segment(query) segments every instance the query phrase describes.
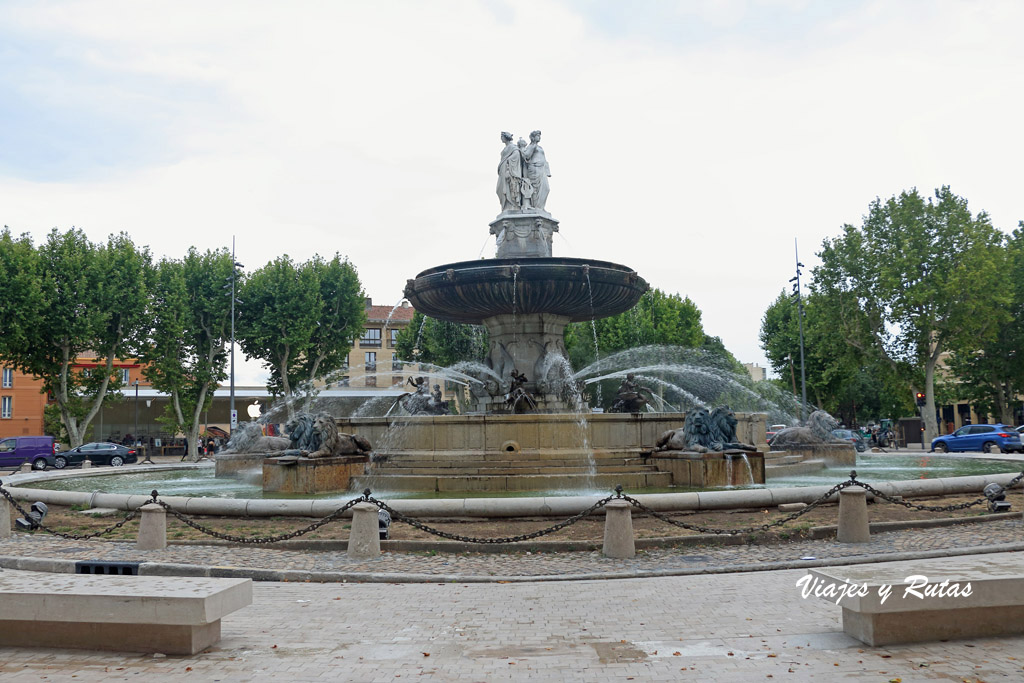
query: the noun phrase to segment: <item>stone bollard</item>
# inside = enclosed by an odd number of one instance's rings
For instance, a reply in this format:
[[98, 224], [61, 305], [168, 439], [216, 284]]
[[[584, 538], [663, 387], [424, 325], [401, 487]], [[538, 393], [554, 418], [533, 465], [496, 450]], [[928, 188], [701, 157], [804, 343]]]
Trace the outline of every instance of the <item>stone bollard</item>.
[[837, 539], [841, 543], [865, 543], [870, 541], [870, 533], [867, 508], [866, 489], [852, 486], [842, 490], [840, 494]]
[[9, 503], [6, 499], [0, 499], [0, 538], [8, 538], [12, 536], [11, 523], [11, 517], [10, 513], [11, 507]]
[[21, 473], [27, 473], [33, 471], [33, 467], [31, 463], [26, 461], [21, 464], [19, 471]]
[[353, 514], [347, 550], [348, 557], [355, 559], [370, 559], [378, 557], [381, 553], [380, 546], [378, 515], [378, 507], [368, 502], [362, 502], [357, 504], [352, 508]]
[[161, 505], [150, 503], [142, 506], [137, 543], [137, 550], [157, 550], [166, 548], [167, 544], [166, 533], [166, 511]]
[[92, 463], [90, 460], [86, 459], [82, 461], [81, 466], [82, 469], [87, 469], [92, 467]]
[[635, 549], [634, 536], [631, 518], [631, 506], [627, 501], [620, 499], [614, 499], [605, 504], [606, 518], [604, 536], [603, 555], [610, 558], [623, 559], [635, 557]]

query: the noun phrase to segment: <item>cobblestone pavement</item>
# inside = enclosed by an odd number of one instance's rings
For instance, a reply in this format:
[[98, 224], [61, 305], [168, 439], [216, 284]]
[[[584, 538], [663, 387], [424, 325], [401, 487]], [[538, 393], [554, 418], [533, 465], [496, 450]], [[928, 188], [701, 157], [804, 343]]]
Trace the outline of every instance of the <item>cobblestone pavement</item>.
[[255, 583], [254, 604], [223, 619], [222, 642], [202, 653], [187, 657], [0, 647], [0, 678], [5, 681], [104, 681], [188, 679], [207, 681], [505, 681], [695, 681], [723, 683], [758, 681], [1007, 681], [1024, 681], [1024, 638], [997, 638], [880, 648], [867, 648], [842, 633], [839, 607], [819, 599], [801, 599], [795, 584], [803, 570], [559, 583], [469, 584], [329, 584]]
[[690, 546], [639, 551], [635, 559], [608, 559], [599, 552], [444, 553], [435, 551], [415, 552], [386, 552], [375, 560], [350, 560], [344, 551], [281, 550], [263, 546], [215, 545], [172, 545], [163, 550], [139, 551], [132, 542], [111, 542], [99, 540], [72, 541], [41, 534], [14, 534], [13, 538], [0, 540], [0, 557], [41, 557], [74, 560], [155, 562], [256, 569], [321, 572], [431, 575], [466, 579], [477, 577], [564, 577], [618, 574], [666, 573], [693, 570], [730, 568], [753, 569], [757, 565], [798, 561], [804, 558], [879, 561], [894, 554], [946, 550], [962, 554], [972, 548], [1024, 543], [1024, 525], [1019, 518], [946, 527], [875, 533], [868, 544], [841, 544], [833, 540], [803, 540], [766, 545]]

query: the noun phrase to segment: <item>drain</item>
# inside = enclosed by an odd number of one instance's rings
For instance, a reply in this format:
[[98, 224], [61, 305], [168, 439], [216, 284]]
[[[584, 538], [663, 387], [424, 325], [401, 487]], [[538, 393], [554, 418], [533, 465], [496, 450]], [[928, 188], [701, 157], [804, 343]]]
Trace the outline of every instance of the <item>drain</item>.
[[78, 561], [75, 565], [75, 574], [106, 575], [138, 575], [140, 562], [84, 561]]

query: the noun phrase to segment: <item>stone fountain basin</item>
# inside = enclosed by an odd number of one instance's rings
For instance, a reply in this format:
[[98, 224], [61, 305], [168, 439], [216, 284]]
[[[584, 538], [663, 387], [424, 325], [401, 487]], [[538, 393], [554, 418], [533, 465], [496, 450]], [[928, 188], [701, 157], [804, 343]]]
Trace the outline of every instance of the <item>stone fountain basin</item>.
[[414, 279], [407, 282], [405, 294], [415, 309], [430, 317], [454, 322], [476, 324], [494, 316], [516, 314], [554, 314], [578, 322], [615, 315], [631, 309], [650, 286], [631, 268], [610, 262], [570, 258], [516, 258], [467, 261], [443, 265], [423, 271]]

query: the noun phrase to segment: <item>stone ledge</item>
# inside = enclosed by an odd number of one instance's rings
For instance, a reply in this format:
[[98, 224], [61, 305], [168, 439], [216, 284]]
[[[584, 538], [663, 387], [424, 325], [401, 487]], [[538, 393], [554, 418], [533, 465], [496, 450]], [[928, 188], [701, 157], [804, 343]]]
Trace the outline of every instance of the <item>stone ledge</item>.
[[215, 579], [186, 577], [98, 576], [15, 571], [4, 571], [0, 576], [0, 644], [8, 646], [63, 647], [105, 650], [194, 654], [219, 640], [221, 618], [252, 603], [252, 583], [250, 579]]

